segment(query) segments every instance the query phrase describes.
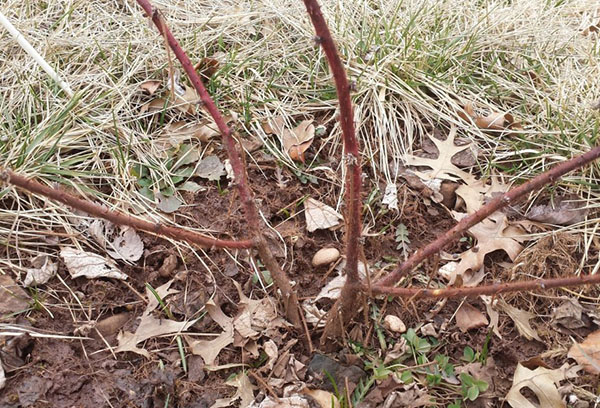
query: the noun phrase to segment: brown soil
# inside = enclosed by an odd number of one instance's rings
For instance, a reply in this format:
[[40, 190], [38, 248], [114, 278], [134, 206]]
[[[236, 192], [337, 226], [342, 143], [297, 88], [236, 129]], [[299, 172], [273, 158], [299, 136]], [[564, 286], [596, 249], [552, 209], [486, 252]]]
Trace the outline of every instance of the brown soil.
[[[36, 294], [40, 307], [11, 320], [40, 332], [90, 337], [84, 340], [20, 337], [2, 337], [1, 355], [7, 375], [7, 384], [0, 394], [0, 407], [164, 407], [168, 400], [168, 407], [210, 407], [217, 398], [231, 397], [235, 390], [224, 382], [232, 374], [239, 372], [239, 367], [212, 372], [203, 369], [202, 358], [187, 355], [188, 373], [183, 371], [177, 346], [173, 337], [150, 339], [142, 346], [153, 354], [150, 360], [133, 353], [112, 354], [107, 345], [115, 346], [119, 330], [133, 330], [146, 305], [138, 295], [145, 293], [146, 283], [155, 288], [175, 277], [173, 288], [182, 291], [169, 299], [169, 306], [177, 319], [191, 318], [212, 295], [228, 316], [236, 315], [239, 298], [232, 279], [242, 284], [245, 294], [255, 297], [265, 296], [253, 281], [248, 253], [237, 253], [238, 265], [223, 251], [179, 251], [168, 242], [152, 236], [144, 235], [145, 255], [133, 266], [120, 265], [130, 278], [128, 284], [111, 280], [70, 279], [62, 264], [59, 273], [68, 288], [55, 278]], [[300, 299], [306, 299], [316, 295], [332, 276], [327, 267], [313, 268], [310, 260], [316, 251], [326, 245], [343, 249], [342, 231], [320, 231], [308, 234], [304, 226], [303, 206], [294, 204], [307, 195], [334, 206], [334, 193], [321, 185], [303, 183], [287, 169], [279, 169], [274, 161], [263, 160], [260, 167], [251, 166], [250, 178], [263, 214], [284, 238], [288, 249], [287, 261], [289, 277], [297, 282]], [[401, 259], [394, 233], [401, 221], [407, 226], [411, 240], [410, 251], [434, 239], [455, 223], [443, 208], [434, 204], [425, 205], [419, 193], [403, 185], [399, 195], [405, 199], [402, 219], [392, 212], [378, 213], [372, 233], [388, 228], [384, 235], [365, 238], [364, 249], [366, 259], [375, 272], [390, 265], [393, 259]], [[521, 337], [508, 317], [502, 316], [500, 322], [502, 339], [492, 336], [489, 346], [489, 354], [498, 369], [491, 406], [497, 406], [510, 387], [516, 364], [536, 356], [559, 345], [568, 346], [571, 332], [540, 330], [544, 343]], [[226, 231], [230, 237], [243, 237], [247, 231], [234, 190], [230, 186], [221, 191], [212, 183], [205, 183], [206, 191], [184, 198], [195, 205], [185, 207], [178, 221], [216, 231]], [[438, 330], [452, 317], [461, 301], [450, 300], [438, 313], [431, 312], [437, 302], [431, 301], [406, 302], [374, 300], [382, 315], [390, 313], [401, 317], [408, 327], [419, 327], [431, 321]], [[458, 363], [467, 344], [479, 351], [486, 340], [487, 327], [462, 333], [453, 322], [440, 332], [438, 352]], [[538, 311], [541, 317], [534, 321], [535, 327], [544, 327], [549, 321], [548, 310], [558, 304], [558, 299], [527, 296], [512, 299], [511, 303], [524, 309]], [[360, 329], [362, 348], [377, 350], [380, 344], [372, 320], [364, 322], [361, 316], [355, 324]], [[303, 333], [281, 333], [281, 344], [294, 337], [300, 340], [290, 349], [297, 360], [307, 363], [312, 358]], [[231, 346], [219, 354], [217, 364], [258, 363]], [[111, 316], [119, 316], [121, 326], [105, 328], [103, 339], [87, 325], [93, 321], [101, 321]], [[529, 265], [530, 269], [542, 268], [540, 261], [551, 267], [570, 265], [569, 260], [553, 258], [543, 242], [544, 257]], [[190, 330], [199, 333], [219, 333], [219, 327], [206, 315]], [[507, 260], [503, 254], [495, 254], [487, 265], [495, 276], [509, 275], [499, 264]], [[271, 244], [280, 261], [285, 261], [283, 248], [273, 233]], [[437, 260], [429, 260], [419, 270], [426, 275], [435, 267]], [[320, 330], [310, 329], [313, 344], [317, 346]], [[457, 243], [447, 251], [456, 252], [466, 248], [464, 243]], [[370, 192], [374, 186], [367, 175], [363, 189]], [[546, 363], [555, 367], [561, 365], [547, 356]], [[483, 311], [485, 307], [479, 300], [472, 305]], [[353, 354], [349, 349], [342, 349], [340, 355]], [[552, 276], [564, 273], [554, 267]], [[598, 386], [598, 380], [589, 378], [591, 385]], [[579, 330], [577, 338], [588, 334]], [[272, 288], [268, 294], [276, 297]], [[573, 264], [579, 262], [574, 254]], [[213, 274], [207, 273], [206, 264]]]

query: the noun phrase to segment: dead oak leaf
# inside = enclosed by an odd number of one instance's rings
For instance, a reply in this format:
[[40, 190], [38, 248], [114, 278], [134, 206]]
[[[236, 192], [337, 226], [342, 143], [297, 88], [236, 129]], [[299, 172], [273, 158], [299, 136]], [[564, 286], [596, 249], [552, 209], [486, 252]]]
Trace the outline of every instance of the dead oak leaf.
[[205, 305], [207, 311], [209, 315], [223, 330], [217, 337], [211, 340], [193, 340], [186, 338], [191, 350], [192, 354], [201, 356], [206, 366], [213, 366], [218, 355], [222, 349], [233, 343], [234, 339], [234, 334], [233, 319], [225, 315], [219, 306], [211, 299]]
[[492, 176], [490, 180], [485, 180], [481, 179], [465, 184], [459, 185], [455, 192], [464, 202], [467, 214], [472, 214], [481, 208], [489, 200], [495, 198], [498, 194], [502, 194], [506, 192], [510, 189], [510, 185], [503, 183], [498, 176]]
[[[557, 387], [567, 376], [567, 371], [565, 366], [558, 369], [552, 370], [543, 367], [539, 367], [534, 370], [530, 370], [519, 363], [514, 373], [513, 384], [506, 396], [506, 401], [514, 408], [534, 408], [538, 407], [551, 408], [563, 408], [567, 405], [563, 402]], [[534, 392], [539, 402], [539, 405], [532, 402], [520, 392], [523, 388]]]
[[427, 135], [436, 146], [438, 150], [438, 157], [435, 159], [426, 158], [410, 155], [405, 156], [406, 165], [414, 167], [429, 167], [430, 171], [415, 171], [414, 173], [420, 177], [423, 181], [442, 180], [458, 181], [460, 179], [466, 182], [470, 183], [475, 181], [475, 177], [454, 165], [451, 160], [453, 156], [469, 148], [471, 144], [456, 146], [454, 142], [456, 135], [456, 127], [453, 125], [448, 136], [444, 141]]
[[[501, 250], [508, 254], [508, 255], [513, 262], [522, 251], [523, 247], [520, 243], [523, 239], [524, 232], [519, 227], [509, 224], [506, 215], [500, 212], [496, 212], [471, 228], [467, 231], [477, 240], [477, 244], [460, 256], [460, 261], [454, 270], [449, 283], [453, 284], [457, 276], [462, 276], [469, 270], [473, 273], [478, 272], [483, 265], [486, 255], [495, 251]], [[467, 280], [463, 279], [464, 286], [473, 286], [479, 283], [476, 279]]]
[[582, 365], [584, 370], [592, 374], [600, 374], [600, 330], [588, 335], [582, 343], [575, 343], [570, 349], [568, 353], [568, 357], [575, 359], [578, 364]]
[[[150, 359], [150, 354], [147, 350], [137, 347], [137, 344], [151, 338], [171, 334], [180, 333], [186, 330], [194, 324], [196, 320], [180, 322], [173, 320], [154, 317], [153, 311], [159, 306], [159, 301], [151, 290], [147, 288], [146, 293], [148, 300], [148, 305], [143, 313], [138, 326], [134, 333], [128, 332], [120, 332], [117, 337], [118, 343], [117, 352], [122, 352], [131, 351], [145, 356]], [[169, 295], [178, 292], [169, 288], [173, 281], [172, 280], [154, 290], [162, 300]]]

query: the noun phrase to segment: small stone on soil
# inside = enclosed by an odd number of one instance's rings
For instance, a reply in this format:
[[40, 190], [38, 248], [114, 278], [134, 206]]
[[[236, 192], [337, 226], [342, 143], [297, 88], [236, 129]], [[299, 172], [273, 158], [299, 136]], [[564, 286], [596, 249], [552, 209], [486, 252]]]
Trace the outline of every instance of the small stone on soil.
[[397, 333], [403, 333], [406, 331], [406, 327], [404, 323], [401, 319], [396, 316], [392, 315], [387, 315], [384, 319], [384, 327], [388, 330]]
[[335, 248], [324, 248], [315, 253], [312, 259], [312, 265], [315, 267], [326, 265], [330, 264], [335, 261], [339, 258], [340, 254], [339, 250]]

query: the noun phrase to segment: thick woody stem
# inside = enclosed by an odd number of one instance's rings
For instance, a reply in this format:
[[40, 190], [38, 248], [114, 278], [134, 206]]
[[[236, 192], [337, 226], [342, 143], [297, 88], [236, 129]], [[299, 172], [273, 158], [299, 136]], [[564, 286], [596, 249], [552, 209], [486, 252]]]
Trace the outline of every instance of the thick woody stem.
[[346, 201], [347, 205], [346, 220], [346, 266], [347, 282], [351, 284], [359, 283], [358, 263], [361, 228], [361, 200], [360, 196], [361, 178], [361, 169], [358, 143], [355, 133], [353, 112], [350, 94], [350, 88], [342, 62], [338, 54], [337, 49], [319, 6], [317, 0], [303, 0], [315, 30], [316, 34], [315, 41], [320, 44], [324, 51], [334, 79], [340, 110], [339, 117], [344, 145], [344, 159], [347, 165], [346, 178]]
[[[423, 298], [444, 298], [467, 297], [476, 297], [482, 295], [496, 295], [504, 293], [513, 292], [531, 291], [544, 290], [552, 288], [579, 286], [600, 283], [600, 273], [593, 275], [586, 275], [561, 278], [531, 280], [527, 281], [519, 281], [508, 283], [502, 283], [473, 287], [468, 287], [437, 289], [399, 288], [375, 286], [371, 288], [373, 294], [382, 294], [414, 299]], [[363, 286], [363, 290], [368, 291], [369, 287]]]
[[43, 196], [59, 202], [93, 216], [105, 219], [115, 224], [129, 226], [135, 229], [147, 232], [151, 234], [167, 237], [208, 248], [212, 247], [238, 249], [245, 249], [253, 247], [254, 245], [253, 240], [242, 240], [238, 241], [217, 239], [209, 237], [199, 233], [175, 227], [166, 226], [159, 223], [153, 223], [139, 219], [130, 215], [111, 210], [87, 200], [82, 199], [69, 194], [64, 191], [46, 186], [35, 181], [7, 170], [2, 173], [1, 178], [5, 181], [29, 192]]
[[347, 207], [345, 215], [346, 225], [345, 253], [346, 257], [346, 263], [345, 270], [347, 278], [340, 296], [328, 314], [324, 331], [321, 337], [321, 345], [325, 348], [327, 343], [334, 344], [328, 341], [333, 338], [339, 338], [346, 326], [355, 315], [357, 309], [361, 303], [362, 295], [360, 288], [360, 278], [358, 272], [358, 264], [360, 251], [361, 221], [361, 169], [358, 143], [355, 132], [353, 112], [350, 94], [350, 88], [343, 65], [332, 37], [317, 0], [303, 0], [316, 33], [315, 41], [320, 44], [324, 51], [333, 76], [340, 109], [339, 118], [344, 146], [344, 159], [346, 166], [346, 186], [345, 199]]
[[201, 99], [203, 105], [212, 117], [220, 132], [232, 167], [238, 192], [246, 213], [247, 220], [253, 230], [258, 230], [259, 226], [259, 218], [257, 209], [254, 203], [251, 190], [248, 186], [246, 171], [236, 146], [236, 141], [233, 136], [231, 131], [213, 100], [204, 86], [191, 61], [171, 32], [167, 26], [161, 14], [158, 10], [153, 10], [152, 6], [148, 0], [137, 0], [137, 3], [143, 8], [147, 15], [151, 18], [161, 35], [165, 36], [167, 41]]
[[299, 313], [299, 303], [287, 276], [276, 261], [266, 243], [261, 231], [260, 216], [248, 184], [248, 178], [245, 166], [238, 152], [236, 141], [219, 110], [204, 86], [192, 63], [170, 31], [158, 10], [153, 10], [149, 0], [137, 0], [137, 2], [151, 18], [161, 35], [165, 36], [169, 45], [185, 71], [192, 84], [198, 93], [204, 106], [215, 122], [221, 134], [233, 171], [238, 193], [243, 206], [247, 222], [254, 236], [254, 240], [260, 255], [282, 294], [286, 308], [286, 314], [291, 323], [298, 328], [302, 327]]
[[600, 145], [587, 152], [557, 165], [551, 169], [539, 175], [522, 185], [512, 189], [506, 193], [494, 199], [474, 213], [464, 218], [451, 229], [431, 243], [417, 251], [388, 275], [376, 282], [372, 288], [374, 293], [381, 293], [382, 288], [394, 285], [400, 278], [420, 264], [423, 260], [436, 253], [457, 238], [464, 232], [500, 209], [515, 202], [527, 194], [555, 181], [568, 172], [581, 167], [600, 157]]

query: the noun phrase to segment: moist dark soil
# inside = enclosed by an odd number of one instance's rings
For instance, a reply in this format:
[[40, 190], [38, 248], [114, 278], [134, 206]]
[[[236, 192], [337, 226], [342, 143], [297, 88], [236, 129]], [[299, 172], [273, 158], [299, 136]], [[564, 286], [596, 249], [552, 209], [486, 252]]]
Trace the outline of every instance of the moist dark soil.
[[[180, 292], [168, 298], [168, 306], [177, 320], [199, 317], [197, 313], [209, 299], [213, 299], [229, 317], [238, 311], [239, 296], [233, 280], [241, 284], [246, 295], [255, 298], [278, 295], [272, 287], [265, 293], [255, 279], [250, 265], [252, 253], [245, 251], [193, 250], [147, 234], [141, 234], [145, 245], [144, 257], [133, 265], [120, 264], [121, 270], [130, 277], [127, 283], [108, 279], [88, 280], [84, 278], [71, 279], [63, 264], [58, 272], [63, 281], [55, 278], [38, 290], [30, 292], [35, 302], [31, 310], [3, 320], [46, 335], [42, 337], [4, 335], [1, 340], [0, 354], [7, 377], [6, 385], [0, 393], [0, 407], [210, 407], [217, 399], [231, 397], [236, 390], [225, 383], [231, 375], [239, 372], [241, 362], [258, 369], [265, 360], [250, 358], [240, 350], [230, 346], [219, 354], [216, 364], [232, 366], [218, 371], [205, 370], [201, 356], [186, 355], [187, 373], [183, 369], [175, 336], [149, 339], [139, 346], [151, 352], [151, 359], [130, 352], [113, 353], [120, 330], [134, 331], [146, 306], [145, 292], [147, 283], [155, 288], [174, 278], [172, 287]], [[311, 260], [316, 251], [324, 247], [343, 249], [343, 230], [306, 232], [302, 201], [308, 196], [335, 207], [338, 193], [327, 183], [314, 183], [301, 179], [259, 151], [258, 164], [250, 164], [250, 179], [262, 212], [286, 243], [287, 253], [274, 231], [267, 234], [274, 252], [296, 285], [299, 297], [304, 300], [314, 297], [333, 276], [330, 266], [312, 267]], [[517, 364], [569, 343], [569, 335], [582, 339], [590, 330], [562, 332], [555, 330], [540, 330], [543, 342], [522, 338], [509, 317], [501, 316], [499, 326], [502, 337], [490, 336], [486, 327], [463, 333], [450, 321], [462, 300], [449, 300], [440, 309], [437, 301], [417, 300], [370, 300], [382, 316], [392, 314], [400, 317], [408, 327], [418, 328], [430, 322], [438, 332], [438, 352], [459, 362], [467, 345], [479, 351], [486, 342], [497, 370], [489, 406], [499, 406], [511, 385], [513, 372]], [[364, 238], [364, 257], [374, 274], [387, 270], [397, 261], [404, 259], [405, 253], [397, 248], [395, 232], [401, 222], [408, 228], [410, 240], [408, 253], [433, 240], [455, 223], [443, 207], [423, 198], [421, 193], [402, 181], [399, 185], [399, 197], [403, 197], [401, 213], [373, 206], [363, 215], [372, 232]], [[244, 237], [248, 233], [234, 186], [204, 182], [205, 191], [184, 196], [186, 203], [173, 217], [179, 224], [205, 229], [225, 238]], [[539, 313], [533, 326], [543, 328], [549, 323], [549, 310], [558, 303], [560, 292], [550, 291], [543, 296], [525, 295], [505, 298], [516, 306]], [[350, 342], [381, 356], [377, 319], [364, 320], [361, 313], [348, 332], [361, 334]], [[281, 346], [294, 337], [297, 341], [290, 349], [296, 360], [308, 365], [319, 350], [310, 351], [305, 331], [281, 333]], [[489, 281], [510, 277], [505, 255], [496, 253], [486, 261]], [[351, 360], [363, 370], [364, 362], [349, 345], [348, 339], [340, 339], [338, 353], [330, 356], [338, 360]], [[189, 331], [197, 333], [220, 333], [219, 326], [206, 314]], [[570, 260], [552, 258], [552, 251], [544, 244], [545, 264], [556, 277], [565, 273], [557, 268]], [[430, 259], [419, 268], [419, 274], [437, 279], [433, 273], [440, 259]], [[363, 184], [366, 198], [377, 186], [366, 173]], [[314, 348], [319, 344], [320, 330], [309, 325], [308, 329]], [[264, 383], [250, 376], [251, 382], [266, 395], [282, 390], [267, 390]], [[459, 241], [446, 252], [457, 253], [468, 248], [468, 241]], [[562, 362], [547, 355], [543, 360], [550, 367], [559, 367]], [[471, 303], [482, 312], [486, 308], [479, 299]], [[585, 378], [593, 388], [598, 386], [598, 378]], [[577, 253], [570, 252], [572, 264], [580, 262]], [[422, 284], [410, 277], [404, 284]], [[262, 370], [261, 375], [267, 379], [272, 373]], [[84, 337], [80, 339], [67, 339], [60, 336]]]

